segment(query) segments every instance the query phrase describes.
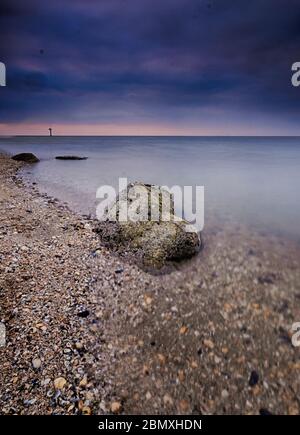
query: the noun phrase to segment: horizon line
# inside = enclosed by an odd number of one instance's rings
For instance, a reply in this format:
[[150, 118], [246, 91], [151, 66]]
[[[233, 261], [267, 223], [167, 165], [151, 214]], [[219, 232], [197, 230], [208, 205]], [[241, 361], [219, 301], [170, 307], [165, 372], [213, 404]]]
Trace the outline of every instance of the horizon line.
[[175, 135], [177, 134], [171, 135], [167, 134], [155, 135], [142, 135], [138, 134], [134, 135], [66, 135], [68, 134], [62, 135], [39, 135], [35, 134], [29, 135], [28, 134], [24, 135], [6, 135], [8, 134], [1, 135], [0, 133], [0, 138], [26, 137], [56, 138], [65, 137], [192, 137], [198, 138], [201, 137], [222, 137], [222, 138], [226, 137], [230, 138], [235, 137], [268, 137], [277, 138], [275, 137], [281, 138], [292, 137], [296, 138], [300, 137], [300, 135], [278, 135], [262, 134], [254, 135], [256, 134], [248, 135]]

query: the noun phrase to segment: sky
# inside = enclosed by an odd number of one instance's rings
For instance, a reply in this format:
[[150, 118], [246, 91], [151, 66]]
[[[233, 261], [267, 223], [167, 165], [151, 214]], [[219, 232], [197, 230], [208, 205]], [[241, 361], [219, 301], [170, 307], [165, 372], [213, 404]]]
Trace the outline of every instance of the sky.
[[300, 89], [291, 85], [291, 65], [300, 59], [300, 0], [57, 0], [48, 2], [35, 0], [1, 0], [0, 13], [0, 61], [5, 63], [7, 72], [7, 87], [0, 87], [0, 135], [46, 135], [50, 126], [57, 135], [295, 135], [300, 135]]

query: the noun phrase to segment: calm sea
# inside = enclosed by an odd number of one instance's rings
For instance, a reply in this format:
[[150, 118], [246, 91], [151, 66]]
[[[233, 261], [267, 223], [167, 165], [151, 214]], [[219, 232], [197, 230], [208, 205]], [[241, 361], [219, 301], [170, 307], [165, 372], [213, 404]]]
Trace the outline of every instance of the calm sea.
[[[127, 177], [129, 181], [139, 181], [163, 185], [199, 185], [205, 187], [205, 205], [206, 219], [213, 215], [221, 219], [230, 219], [255, 226], [260, 230], [286, 234], [300, 239], [300, 138], [296, 137], [50, 137], [0, 137], [0, 149], [11, 153], [32, 152], [40, 158], [41, 162], [22, 171], [25, 177], [37, 182], [40, 189], [68, 203], [72, 208], [85, 214], [95, 212], [96, 194], [97, 188], [105, 184], [117, 186], [119, 177]], [[55, 161], [55, 155], [76, 155], [89, 157], [84, 161]]]

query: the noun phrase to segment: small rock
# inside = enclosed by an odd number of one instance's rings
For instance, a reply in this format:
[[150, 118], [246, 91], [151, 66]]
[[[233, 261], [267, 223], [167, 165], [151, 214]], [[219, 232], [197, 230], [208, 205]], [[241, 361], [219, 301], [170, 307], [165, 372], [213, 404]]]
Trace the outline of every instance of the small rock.
[[89, 391], [87, 391], [86, 394], [86, 400], [90, 401], [94, 400], [94, 396], [93, 392]]
[[32, 364], [33, 368], [37, 370], [40, 369], [41, 365], [41, 360], [39, 358], [35, 358], [32, 360]]
[[84, 376], [80, 382], [79, 385], [81, 387], [86, 387], [87, 383], [88, 383], [87, 379], [87, 375], [84, 375]]
[[85, 405], [82, 409], [82, 411], [81, 411], [83, 415], [91, 415], [91, 411], [90, 407], [86, 406]]
[[173, 400], [171, 396], [168, 393], [164, 395], [163, 400], [164, 404], [167, 406], [172, 406], [173, 404]]
[[193, 360], [190, 365], [192, 366], [190, 367], [194, 369], [198, 368], [198, 363], [194, 360]]
[[166, 361], [166, 357], [162, 354], [159, 353], [157, 356], [158, 360], [161, 365], [165, 365]]
[[190, 405], [188, 401], [184, 399], [182, 399], [181, 401], [180, 399], [179, 406], [179, 410], [182, 412], [187, 412], [189, 409]]
[[181, 335], [183, 335], [187, 333], [188, 329], [188, 327], [184, 325], [180, 328], [180, 330], [179, 331]]
[[84, 318], [88, 317], [90, 313], [89, 310], [85, 310], [83, 311], [82, 311], [78, 313], [77, 312], [78, 317]]
[[222, 389], [221, 395], [222, 399], [227, 399], [229, 396], [229, 394], [227, 390], [225, 388], [223, 391]]
[[275, 276], [273, 273], [269, 273], [271, 274], [267, 274], [260, 276], [257, 278], [259, 283], [262, 284], [273, 284], [276, 277]]
[[116, 401], [115, 401], [111, 403], [111, 412], [115, 414], [119, 414], [122, 410], [122, 406], [120, 402]]
[[67, 383], [66, 379], [62, 377], [59, 377], [54, 380], [54, 386], [56, 390], [62, 390], [66, 384]]
[[213, 349], [214, 347], [214, 342], [213, 344], [212, 340], [208, 339], [205, 339], [203, 342], [204, 346], [210, 349]]
[[35, 397], [34, 399], [26, 400], [23, 401], [24, 405], [26, 406], [30, 406], [35, 404], [37, 400]]
[[259, 410], [259, 414], [262, 415], [273, 415], [269, 410], [265, 408], [262, 408]]
[[102, 400], [99, 405], [100, 409], [104, 412], [107, 413], [108, 411], [107, 406], [105, 402], [105, 401]]
[[288, 411], [288, 415], [299, 415], [299, 409], [297, 405], [295, 404], [293, 404], [289, 406]]
[[253, 370], [250, 375], [249, 382], [249, 386], [251, 387], [255, 386], [258, 382], [259, 381], [259, 377], [258, 373], [254, 370]]
[[145, 302], [147, 305], [151, 305], [151, 304], [153, 300], [150, 296], [145, 296]]
[[185, 375], [184, 370], [179, 370], [178, 373], [178, 378], [180, 382], [184, 382], [185, 378]]
[[144, 375], [148, 375], [149, 373], [149, 367], [147, 365], [143, 365], [143, 373]]

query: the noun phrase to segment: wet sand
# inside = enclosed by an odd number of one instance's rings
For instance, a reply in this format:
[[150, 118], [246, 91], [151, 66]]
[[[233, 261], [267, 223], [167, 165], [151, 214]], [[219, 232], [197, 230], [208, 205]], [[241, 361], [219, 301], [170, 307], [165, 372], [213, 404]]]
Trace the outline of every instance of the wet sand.
[[204, 248], [197, 257], [174, 268], [171, 273], [153, 276], [107, 250], [93, 231], [94, 223], [77, 215], [55, 200], [39, 193], [36, 186], [25, 187], [15, 175], [21, 164], [1, 155], [0, 160], [0, 320], [6, 327], [6, 346], [0, 348], [0, 413], [5, 414], [104, 414], [112, 412], [130, 414], [247, 414], [271, 413], [278, 414], [300, 414], [300, 349], [291, 344], [291, 325], [300, 321], [300, 247], [296, 242], [252, 231], [248, 228], [228, 222], [221, 226], [207, 221], [203, 236]]

